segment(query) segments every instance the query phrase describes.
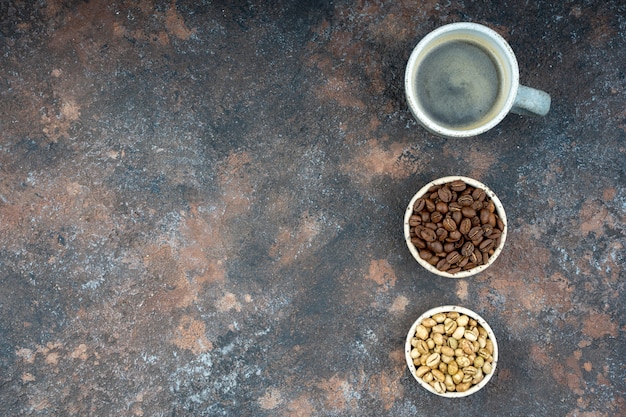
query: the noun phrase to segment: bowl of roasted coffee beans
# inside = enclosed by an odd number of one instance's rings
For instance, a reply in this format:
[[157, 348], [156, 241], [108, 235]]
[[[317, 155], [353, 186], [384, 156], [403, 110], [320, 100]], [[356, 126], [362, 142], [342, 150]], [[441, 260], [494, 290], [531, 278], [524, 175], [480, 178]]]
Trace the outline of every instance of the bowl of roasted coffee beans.
[[418, 383], [433, 394], [451, 398], [468, 396], [482, 389], [494, 374], [498, 359], [498, 345], [492, 330], [485, 320], [473, 311], [459, 306], [441, 306], [424, 312], [413, 324], [407, 335], [405, 346], [405, 356], [409, 370]]
[[478, 273], [486, 269], [494, 262], [501, 252], [505, 242], [507, 233], [507, 223], [505, 211], [496, 194], [483, 184], [471, 178], [456, 176], [449, 176], [432, 181], [419, 190], [410, 201], [405, 213], [404, 222], [404, 232], [407, 245], [414, 258], [426, 269], [438, 275], [451, 278], [464, 278]]

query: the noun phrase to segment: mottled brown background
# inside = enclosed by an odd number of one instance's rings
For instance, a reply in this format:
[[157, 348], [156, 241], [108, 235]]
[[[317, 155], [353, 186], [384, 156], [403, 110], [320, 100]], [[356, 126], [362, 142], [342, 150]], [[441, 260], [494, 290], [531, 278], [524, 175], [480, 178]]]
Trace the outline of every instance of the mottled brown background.
[[[626, 285], [626, 4], [622, 1], [299, 1], [3, 0], [0, 6], [0, 412], [3, 416], [526, 416], [609, 417], [626, 415]], [[484, 23], [504, 35], [518, 55], [522, 83], [550, 92], [554, 105], [546, 118], [510, 116], [488, 134], [466, 140], [444, 140], [424, 132], [409, 115], [403, 93], [404, 68], [412, 48], [428, 31], [457, 20]], [[450, 174], [472, 176], [496, 191], [509, 214], [509, 237], [503, 254], [486, 273], [464, 280], [443, 279], [425, 272], [410, 256], [402, 237], [402, 216], [409, 199], [426, 181]], [[494, 378], [482, 392], [463, 400], [446, 400], [426, 392], [410, 377], [403, 358], [403, 340], [412, 321], [427, 308], [452, 303], [474, 309], [489, 321], [498, 338], [502, 357]]]

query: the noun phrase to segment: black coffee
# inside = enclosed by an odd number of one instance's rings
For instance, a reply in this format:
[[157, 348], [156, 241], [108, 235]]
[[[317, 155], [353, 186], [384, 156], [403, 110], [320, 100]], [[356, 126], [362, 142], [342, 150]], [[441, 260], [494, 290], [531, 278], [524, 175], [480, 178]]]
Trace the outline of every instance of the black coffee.
[[496, 102], [500, 86], [500, 79], [498, 67], [487, 52], [479, 46], [473, 43], [457, 40], [448, 42], [436, 47], [426, 55], [417, 71], [416, 78], [417, 97], [427, 115], [439, 124], [452, 128], [468, 128], [479, 121], [488, 114]]

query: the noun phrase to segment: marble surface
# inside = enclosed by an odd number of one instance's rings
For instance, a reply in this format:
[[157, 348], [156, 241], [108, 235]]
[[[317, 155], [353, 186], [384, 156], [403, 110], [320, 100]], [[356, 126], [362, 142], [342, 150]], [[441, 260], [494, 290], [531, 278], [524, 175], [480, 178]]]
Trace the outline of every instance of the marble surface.
[[[0, 3], [0, 413], [5, 416], [530, 416], [605, 417], [626, 415], [626, 287], [626, 6], [621, 0], [593, 1], [290, 1], [10, 0]], [[503, 35], [517, 54], [522, 82], [552, 95], [551, 113], [541, 119], [510, 115], [489, 133], [468, 140], [446, 140], [431, 135], [418, 126], [407, 108], [403, 89], [404, 67], [414, 45], [432, 29], [457, 21], [481, 22]], [[422, 269], [409, 253], [403, 239], [402, 218], [410, 197], [425, 183], [446, 175], [466, 175], [489, 185], [506, 208], [510, 231], [504, 250], [493, 266], [477, 276], [459, 280], [440, 278]], [[455, 303], [476, 311], [490, 323], [500, 343], [500, 360], [494, 377], [482, 391], [464, 400], [450, 400], [428, 393], [409, 375], [402, 348], [410, 324], [427, 308]]]

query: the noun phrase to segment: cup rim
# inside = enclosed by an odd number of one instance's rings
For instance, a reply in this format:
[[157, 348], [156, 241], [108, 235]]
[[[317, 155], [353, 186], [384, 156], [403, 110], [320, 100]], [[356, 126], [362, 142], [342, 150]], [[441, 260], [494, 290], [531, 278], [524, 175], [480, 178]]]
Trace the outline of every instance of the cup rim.
[[[498, 361], [498, 344], [494, 332], [485, 319], [475, 312], [467, 308], [456, 305], [445, 305], [432, 308], [423, 313], [414, 321], [409, 330], [405, 342], [405, 359], [410, 372], [420, 385], [430, 392], [443, 397], [452, 398], [460, 398], [468, 396], [477, 392], [486, 386], [495, 373]], [[410, 355], [412, 348], [411, 341], [415, 332], [416, 327], [425, 319], [441, 312], [450, 312], [455, 311], [468, 316], [476, 320], [487, 332], [493, 344], [494, 350], [493, 354], [492, 371], [484, 376], [483, 380], [477, 384], [472, 386], [466, 392], [447, 391], [444, 393], [439, 393], [429, 384], [416, 375], [416, 368]]]
[[[427, 270], [437, 275], [448, 278], [466, 278], [482, 272], [494, 263], [501, 253], [504, 247], [507, 235], [508, 224], [505, 211], [501, 202], [495, 193], [488, 187], [484, 184], [472, 178], [460, 176], [446, 176], [431, 181], [422, 187], [411, 199], [405, 211], [404, 220], [403, 224], [405, 241], [412, 256], [416, 259], [419, 264]], [[413, 206], [416, 200], [424, 195], [432, 186], [441, 185], [455, 181], [456, 180], [462, 180], [467, 184], [474, 187], [483, 189], [493, 202], [497, 213], [504, 225], [504, 230], [502, 231], [500, 245], [494, 249], [494, 254], [490, 256], [487, 263], [468, 270], [460, 271], [454, 274], [451, 274], [445, 271], [441, 271], [421, 258], [417, 249], [411, 241], [409, 220], [413, 212]]]
[[[475, 136], [486, 132], [499, 124], [510, 111], [513, 106], [519, 87], [519, 67], [515, 54], [506, 40], [494, 30], [484, 25], [471, 22], [458, 22], [441, 26], [426, 34], [418, 43], [413, 50], [407, 63], [405, 74], [405, 93], [409, 108], [415, 118], [425, 129], [439, 136], [457, 138]], [[511, 68], [511, 85], [509, 94], [498, 113], [491, 119], [482, 125], [471, 129], [454, 129], [443, 126], [431, 120], [420, 108], [414, 93], [413, 82], [413, 75], [417, 60], [421, 53], [432, 41], [446, 33], [457, 31], [466, 31], [468, 30], [475, 31], [492, 39], [504, 53]]]

